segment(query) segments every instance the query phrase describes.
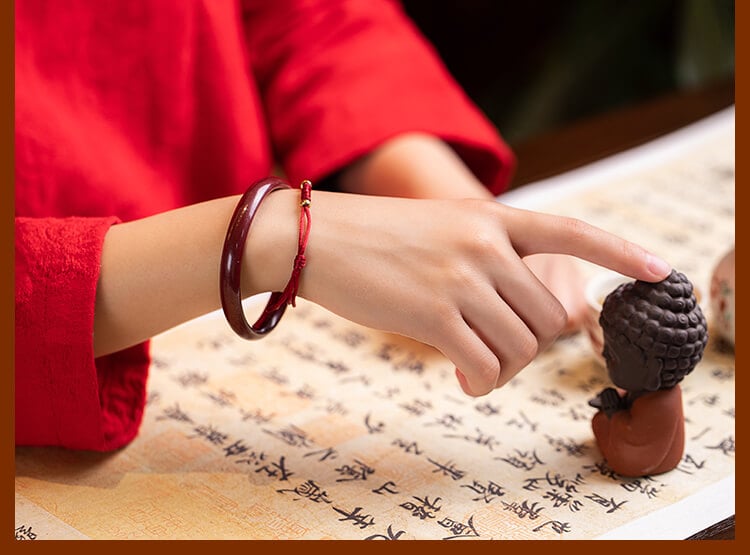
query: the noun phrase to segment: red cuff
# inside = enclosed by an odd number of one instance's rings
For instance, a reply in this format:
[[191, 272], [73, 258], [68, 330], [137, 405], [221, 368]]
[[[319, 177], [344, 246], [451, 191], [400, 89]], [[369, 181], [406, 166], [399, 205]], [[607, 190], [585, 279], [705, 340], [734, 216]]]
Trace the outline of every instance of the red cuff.
[[117, 218], [16, 218], [15, 257], [16, 294], [15, 315], [15, 440], [17, 445], [49, 445], [103, 451], [121, 447], [135, 437], [142, 419], [149, 359], [147, 343], [95, 360], [93, 356], [93, 316], [103, 240], [108, 228], [117, 222]]

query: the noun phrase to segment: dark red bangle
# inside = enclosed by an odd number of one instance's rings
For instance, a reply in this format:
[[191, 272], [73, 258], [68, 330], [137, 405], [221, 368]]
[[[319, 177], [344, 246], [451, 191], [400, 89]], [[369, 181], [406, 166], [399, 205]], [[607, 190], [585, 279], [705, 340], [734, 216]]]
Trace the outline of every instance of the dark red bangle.
[[235, 209], [229, 224], [223, 248], [220, 266], [220, 293], [222, 308], [227, 321], [233, 330], [240, 336], [249, 340], [260, 339], [270, 332], [278, 323], [286, 310], [287, 302], [281, 302], [285, 292], [273, 292], [267, 303], [266, 308], [254, 325], [250, 326], [246, 320], [242, 304], [241, 283], [241, 267], [245, 244], [251, 224], [261, 203], [268, 194], [276, 190], [291, 188], [289, 184], [281, 179], [269, 177], [257, 181], [244, 193]]

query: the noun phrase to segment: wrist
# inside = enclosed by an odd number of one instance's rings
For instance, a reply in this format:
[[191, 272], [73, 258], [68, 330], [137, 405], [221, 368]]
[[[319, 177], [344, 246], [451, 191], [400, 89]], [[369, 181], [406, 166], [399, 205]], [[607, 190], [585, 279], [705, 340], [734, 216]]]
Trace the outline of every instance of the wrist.
[[292, 271], [295, 254], [297, 249], [299, 217], [299, 189], [293, 188], [288, 190], [280, 190], [270, 193], [259, 207], [247, 239], [242, 264], [242, 287], [243, 297], [265, 292], [280, 291], [284, 289]]

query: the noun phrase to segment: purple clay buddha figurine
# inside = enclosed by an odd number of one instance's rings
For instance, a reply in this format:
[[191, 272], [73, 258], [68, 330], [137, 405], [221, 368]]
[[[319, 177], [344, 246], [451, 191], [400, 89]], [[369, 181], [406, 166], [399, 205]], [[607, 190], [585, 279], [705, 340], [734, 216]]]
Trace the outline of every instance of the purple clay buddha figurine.
[[588, 404], [599, 409], [592, 418], [592, 428], [598, 446], [610, 468], [621, 475], [631, 477], [659, 474], [674, 469], [682, 458], [684, 450], [684, 421], [680, 381], [693, 370], [702, 357], [708, 339], [706, 320], [695, 297], [692, 284], [683, 273], [674, 271], [659, 283], [637, 281], [620, 285], [605, 298], [599, 320], [604, 336], [603, 354], [610, 379], [617, 388], [606, 388]]

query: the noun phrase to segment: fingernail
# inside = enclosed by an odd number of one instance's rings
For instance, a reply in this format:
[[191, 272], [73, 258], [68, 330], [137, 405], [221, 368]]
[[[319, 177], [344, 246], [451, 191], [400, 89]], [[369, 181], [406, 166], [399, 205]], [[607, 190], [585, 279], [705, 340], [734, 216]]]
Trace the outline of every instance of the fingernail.
[[658, 277], [665, 278], [670, 274], [672, 269], [670, 265], [665, 261], [659, 257], [649, 253], [647, 256], [647, 267], [651, 273]]

